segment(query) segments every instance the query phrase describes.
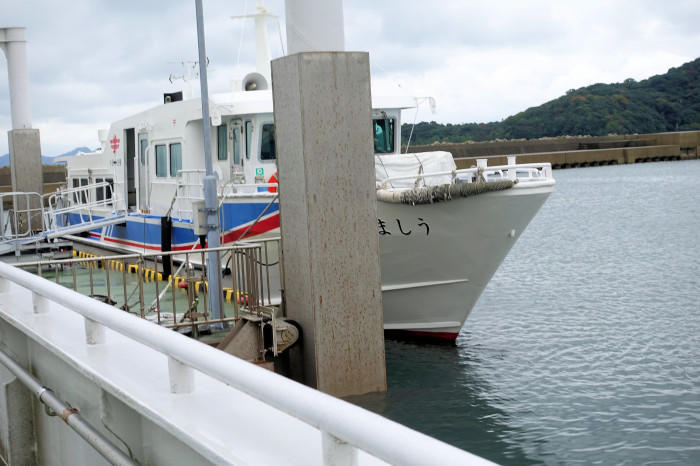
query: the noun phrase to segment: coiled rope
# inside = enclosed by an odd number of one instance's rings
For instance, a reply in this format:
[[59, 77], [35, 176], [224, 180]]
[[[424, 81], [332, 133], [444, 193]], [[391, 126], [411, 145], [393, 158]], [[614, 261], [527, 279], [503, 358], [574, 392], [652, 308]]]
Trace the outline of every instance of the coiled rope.
[[499, 191], [512, 188], [517, 182], [517, 180], [501, 180], [499, 181], [451, 184], [447, 184], [435, 186], [426, 186], [400, 190], [392, 189], [381, 189], [377, 190], [377, 199], [382, 202], [397, 203], [412, 205], [431, 204], [436, 202], [447, 201], [457, 197], [468, 197], [495, 191]]

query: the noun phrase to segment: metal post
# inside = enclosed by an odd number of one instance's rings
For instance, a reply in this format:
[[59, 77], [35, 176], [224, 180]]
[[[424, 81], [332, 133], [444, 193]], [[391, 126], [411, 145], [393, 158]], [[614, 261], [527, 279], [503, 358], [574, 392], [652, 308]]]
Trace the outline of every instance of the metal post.
[[128, 262], [124, 260], [122, 270], [122, 272], [123, 296], [124, 294], [124, 310], [128, 312], [129, 312], [128, 300], [127, 291], [126, 275], [128, 267]]
[[94, 286], [93, 273], [93, 269], [94, 261], [89, 261], [88, 264], [89, 270], [90, 290], [90, 296], [93, 297], [94, 295]]
[[234, 317], [237, 321], [239, 318], [239, 304], [238, 302], [239, 288], [237, 276], [239, 276], [238, 272], [238, 262], [236, 250], [235, 245], [231, 252], [231, 263], [232, 285], [232, 297], [234, 305]]
[[142, 256], [139, 260], [137, 273], [138, 279], [139, 296], [139, 300], [140, 314], [141, 318], [145, 318], [144, 296], [143, 291], [143, 283], [145, 270], [144, 267], [145, 263]]
[[[211, 156], [211, 144], [210, 129], [211, 123], [209, 113], [208, 86], [206, 63], [207, 63], [203, 23], [202, 0], [195, 0], [199, 57], [200, 84], [201, 90], [202, 118], [206, 175], [203, 180], [204, 199], [207, 212], [207, 244], [209, 248], [216, 248], [220, 247], [217, 185], [217, 179], [213, 172]], [[208, 252], [207, 273], [210, 282], [209, 311], [211, 318], [218, 319], [223, 317], [220, 313], [220, 307], [221, 293], [219, 280], [212, 280], [213, 277], [219, 277], [221, 273], [218, 254], [214, 252]]]
[[154, 277], [155, 284], [156, 304], [157, 321], [159, 325], [161, 323], [160, 318], [160, 298], [159, 294], [158, 263], [158, 258], [154, 256], [154, 264], [155, 268]]
[[172, 300], [173, 320], [173, 324], [177, 324], [176, 315], [177, 314], [176, 307], [176, 279], [173, 262], [173, 255], [169, 253], [168, 257], [170, 262], [171, 278], [171, 284], [170, 289], [171, 287]]
[[108, 301], [111, 305], [111, 290], [110, 279], [109, 270], [111, 261], [108, 261], [104, 262], [104, 267], [106, 275], [106, 288]]

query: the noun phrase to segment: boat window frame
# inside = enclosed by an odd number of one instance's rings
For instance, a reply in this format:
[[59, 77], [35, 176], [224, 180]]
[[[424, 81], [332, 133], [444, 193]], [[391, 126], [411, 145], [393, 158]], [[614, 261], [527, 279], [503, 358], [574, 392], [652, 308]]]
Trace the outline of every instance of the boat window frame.
[[[397, 118], [393, 115], [389, 115], [382, 111], [382, 115], [377, 116], [373, 115], [372, 118], [372, 128], [373, 146], [374, 154], [384, 155], [396, 153], [396, 136]], [[376, 130], [378, 126], [377, 121], [384, 121], [385, 123], [383, 128], [384, 136], [383, 135], [385, 147], [387, 142], [390, 142], [391, 146], [387, 150], [381, 151], [377, 151], [377, 139]], [[391, 137], [387, 139], [386, 132], [387, 123], [391, 125]]]
[[[95, 190], [96, 192], [95, 201], [99, 202], [104, 200], [105, 194], [105, 188], [103, 187], [99, 187]], [[104, 178], [99, 177], [101, 178], [95, 178], [95, 184], [98, 184], [104, 182]]]
[[[156, 178], [168, 178], [169, 171], [168, 148], [168, 143], [159, 141], [159, 143], [154, 145], [154, 169]], [[161, 165], [158, 160], [158, 148], [163, 146], [164, 152], [163, 151], [164, 158], [162, 164], [164, 166], [163, 175], [159, 174], [159, 168]]]
[[106, 186], [103, 188], [105, 193], [104, 196], [104, 200], [107, 201], [111, 201], [107, 204], [111, 205], [112, 204], [114, 185], [114, 180], [111, 176], [110, 178], [105, 177], [104, 180], [105, 182], [109, 183], [109, 188], [108, 190]]
[[[76, 176], [72, 178], [72, 188], [77, 190], [80, 186], [80, 176]], [[73, 202], [75, 203], [79, 203], [79, 191], [74, 191], [73, 194]]]
[[[222, 122], [221, 125], [217, 126], [217, 161], [224, 161], [228, 160], [228, 125], [226, 122]], [[223, 134], [223, 155], [222, 152], [222, 132]]]
[[[232, 135], [232, 139], [231, 143], [233, 147], [232, 148], [232, 158], [233, 164], [238, 166], [242, 165], [241, 143], [240, 139], [243, 131], [243, 127], [239, 122], [238, 124], [234, 121], [229, 123], [229, 125], [232, 125], [231, 131]], [[242, 133], [239, 136], [239, 130]]]
[[[169, 138], [155, 138], [149, 140], [149, 150], [152, 146], [154, 151], [148, 151], [153, 153], [154, 163], [149, 163], [149, 175], [152, 182], [162, 182], [163, 180], [176, 179], [178, 175], [171, 175], [171, 145], [180, 144], [180, 154], [181, 152], [180, 166], [179, 170], [183, 170], [184, 154], [184, 138], [179, 137], [175, 138], [171, 137]], [[159, 176], [157, 172], [157, 146], [165, 146], [165, 175]]]
[[[170, 178], [177, 178], [177, 172], [182, 170], [182, 141], [172, 142], [168, 144], [168, 165]], [[179, 167], [175, 170], [175, 174], [173, 174], [173, 154], [172, 150], [173, 146], [179, 146]]]
[[[259, 163], [276, 163], [277, 158], [276, 141], [276, 135], [274, 123], [275, 122], [271, 119], [267, 120], [262, 120], [258, 126], [259, 130], [258, 143], [258, 148], [257, 155]], [[263, 159], [262, 154], [263, 143], [262, 140], [265, 126], [272, 126], [273, 136], [273, 142], [274, 158], [267, 158]]]
[[245, 146], [246, 144], [245, 151], [245, 156], [246, 160], [250, 160], [251, 149], [255, 126], [252, 119], [246, 119], [244, 123], [244, 128]]

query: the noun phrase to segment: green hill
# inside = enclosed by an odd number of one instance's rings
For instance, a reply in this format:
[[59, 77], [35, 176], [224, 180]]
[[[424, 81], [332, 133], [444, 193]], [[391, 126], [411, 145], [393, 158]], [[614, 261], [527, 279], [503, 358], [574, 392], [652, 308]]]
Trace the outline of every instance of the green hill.
[[[624, 134], [692, 130], [700, 130], [700, 58], [676, 68], [672, 68], [666, 73], [638, 82], [630, 78], [621, 83], [597, 84], [568, 91], [565, 95], [537, 107], [533, 107], [499, 122], [456, 124], [441, 124], [434, 122], [419, 122], [414, 129], [411, 144], [428, 144], [438, 141], [448, 142], [481, 141], [497, 139], [528, 139], [569, 135], [585, 135], [600, 136], [610, 134]], [[411, 124], [403, 124], [402, 129], [402, 138], [405, 145], [411, 129]]]

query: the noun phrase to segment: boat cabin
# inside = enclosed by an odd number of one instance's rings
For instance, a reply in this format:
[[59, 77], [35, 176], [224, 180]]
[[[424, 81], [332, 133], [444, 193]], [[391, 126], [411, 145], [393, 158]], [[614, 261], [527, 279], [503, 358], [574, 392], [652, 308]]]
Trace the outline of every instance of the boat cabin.
[[[163, 104], [119, 121], [113, 123], [107, 131], [100, 131], [101, 149], [94, 153], [74, 156], [68, 159], [68, 188], [76, 188], [106, 181], [110, 187], [95, 188], [91, 194], [94, 199], [113, 199], [114, 210], [159, 216], [170, 215], [181, 218], [191, 218], [191, 211], [176, 204], [174, 213], [175, 198], [188, 202], [202, 197], [201, 186], [205, 170], [200, 99], [173, 100], [173, 94], [167, 94]], [[214, 170], [219, 179], [220, 195], [229, 192], [248, 193], [262, 196], [273, 195], [277, 191], [268, 184], [277, 182], [276, 148], [271, 91], [263, 90], [213, 95], [211, 99], [211, 150]], [[400, 145], [400, 110], [416, 105], [412, 98], [390, 98], [384, 100], [395, 107], [380, 107], [372, 112], [372, 124], [367, 126], [373, 135], [375, 154], [399, 153]]]

